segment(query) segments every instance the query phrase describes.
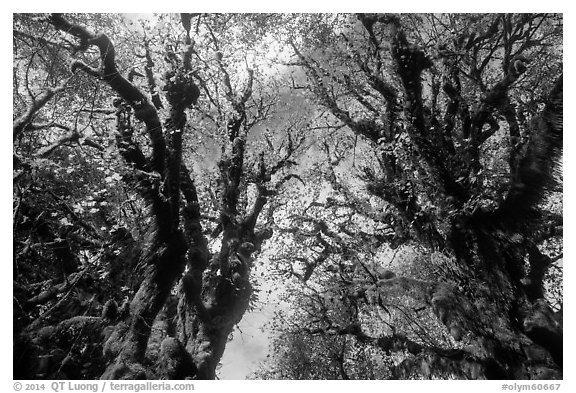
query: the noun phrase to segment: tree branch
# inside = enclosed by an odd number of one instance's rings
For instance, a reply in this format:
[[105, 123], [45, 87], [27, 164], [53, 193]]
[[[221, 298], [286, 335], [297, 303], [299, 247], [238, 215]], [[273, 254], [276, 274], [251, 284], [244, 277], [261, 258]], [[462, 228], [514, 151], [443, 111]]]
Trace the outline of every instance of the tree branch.
[[[153, 170], [164, 176], [166, 152], [166, 144], [162, 134], [162, 127], [155, 108], [150, 104], [145, 96], [131, 83], [121, 75], [116, 66], [115, 59], [115, 49], [109, 38], [103, 34], [96, 35], [81, 26], [72, 24], [63, 18], [61, 14], [52, 14], [49, 21], [58, 29], [68, 33], [80, 39], [82, 48], [92, 45], [98, 46], [100, 53], [101, 64], [98, 74], [113, 90], [133, 108], [135, 117], [145, 123], [152, 146], [151, 166]], [[73, 72], [77, 69], [87, 70], [86, 66], [79, 62], [73, 62]], [[93, 71], [88, 72], [93, 75]]]
[[13, 122], [13, 138], [16, 139], [20, 134], [24, 130], [30, 125], [35, 115], [58, 93], [66, 89], [66, 86], [72, 77], [70, 77], [65, 80], [56, 88], [49, 88], [33, 99], [31, 103], [28, 106], [25, 112], [18, 117]]

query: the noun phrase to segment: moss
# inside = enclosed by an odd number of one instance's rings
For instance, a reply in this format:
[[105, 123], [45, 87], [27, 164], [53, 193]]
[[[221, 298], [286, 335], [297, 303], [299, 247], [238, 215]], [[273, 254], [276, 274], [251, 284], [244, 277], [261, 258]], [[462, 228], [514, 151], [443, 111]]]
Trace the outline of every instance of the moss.
[[165, 379], [183, 379], [196, 375], [196, 368], [191, 358], [180, 341], [175, 338], [168, 337], [161, 343], [160, 356], [158, 362], [158, 372], [160, 376]]
[[101, 379], [104, 380], [134, 380], [157, 379], [155, 375], [149, 370], [141, 364], [137, 363], [117, 362], [112, 365], [102, 374]]
[[103, 348], [103, 354], [106, 359], [112, 359], [116, 357], [122, 349], [123, 343], [123, 338], [128, 329], [128, 325], [123, 322], [119, 322], [114, 329], [106, 341]]

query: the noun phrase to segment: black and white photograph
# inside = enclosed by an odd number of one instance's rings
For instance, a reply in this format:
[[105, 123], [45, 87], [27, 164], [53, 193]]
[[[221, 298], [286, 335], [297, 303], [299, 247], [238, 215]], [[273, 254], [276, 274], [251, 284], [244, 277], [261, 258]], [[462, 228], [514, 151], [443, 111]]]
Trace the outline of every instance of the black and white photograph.
[[[502, 380], [493, 391], [521, 389], [516, 380], [557, 391], [563, 379], [563, 168], [563, 13], [414, 13], [386, 13], [386, 3], [370, 7], [377, 12], [12, 13], [13, 158], [12, 163], [12, 317], [13, 381], [77, 381], [66, 385], [14, 384], [14, 390], [82, 391], [98, 380], [151, 380], [158, 384], [180, 379], [180, 390], [192, 391], [197, 380]], [[195, 5], [182, 3], [180, 10], [194, 10]]]

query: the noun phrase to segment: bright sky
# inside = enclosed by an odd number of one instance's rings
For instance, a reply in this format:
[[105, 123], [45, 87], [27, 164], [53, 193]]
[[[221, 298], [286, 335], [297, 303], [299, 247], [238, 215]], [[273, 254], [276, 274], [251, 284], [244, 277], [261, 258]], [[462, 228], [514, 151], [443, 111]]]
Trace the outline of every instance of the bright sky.
[[267, 279], [268, 273], [267, 266], [271, 263], [267, 261], [261, 261], [253, 266], [251, 275], [258, 286], [258, 301], [255, 305], [256, 310], [246, 313], [234, 331], [232, 340], [228, 342], [223, 356], [220, 362], [222, 366], [217, 372], [218, 378], [222, 380], [243, 380], [259, 368], [260, 362], [264, 361], [269, 352], [269, 346], [274, 335], [266, 325], [272, 320], [274, 313], [290, 306], [280, 300], [282, 289], [277, 287], [273, 280]]
[[233, 340], [228, 343], [221, 362], [222, 366], [218, 372], [218, 378], [225, 380], [242, 380], [259, 367], [259, 363], [265, 359], [268, 353], [271, 336], [269, 332], [266, 331], [265, 324], [269, 322], [273, 316], [274, 306], [270, 304], [266, 304], [261, 310], [245, 314], [245, 315], [233, 334]]

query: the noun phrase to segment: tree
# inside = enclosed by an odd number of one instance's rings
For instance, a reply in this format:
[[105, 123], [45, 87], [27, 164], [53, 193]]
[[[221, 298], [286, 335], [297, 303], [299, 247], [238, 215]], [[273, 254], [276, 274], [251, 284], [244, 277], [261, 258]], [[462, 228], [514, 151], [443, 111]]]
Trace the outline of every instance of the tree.
[[[253, 265], [257, 261], [288, 285], [293, 309], [276, 322], [281, 330], [269, 368], [256, 376], [295, 378], [562, 378], [562, 315], [561, 284], [562, 236], [561, 191], [555, 171], [562, 153], [562, 17], [545, 14], [499, 15], [200, 14], [156, 15], [141, 21], [119, 15], [50, 15], [14, 15], [14, 366], [16, 378], [122, 378], [213, 379], [231, 332], [256, 299]], [[266, 68], [271, 52], [285, 63], [275, 68]]]
[[[131, 66], [126, 76], [121, 70], [118, 50], [106, 33], [94, 33], [83, 25], [98, 17], [74, 17], [75, 22], [60, 14], [30, 18], [18, 16], [16, 25], [33, 24], [30, 30], [17, 31], [17, 37], [29, 37], [32, 50], [38, 43], [57, 47], [60, 63], [68, 63], [66, 51], [77, 56], [71, 62], [64, 82], [37, 95], [14, 121], [14, 136], [55, 125], [38, 126], [33, 122], [43, 115], [42, 108], [58, 94], [66, 90], [66, 83], [78, 76], [106, 85], [112, 94], [93, 102], [87, 119], [77, 118], [73, 133], [36, 152], [15, 153], [20, 179], [31, 172], [33, 155], [47, 156], [72, 142], [99, 146], [77, 132], [78, 126], [90, 127], [104, 139], [110, 123], [107, 118], [95, 119], [100, 114], [114, 116], [113, 141], [125, 164], [104, 181], [124, 180], [129, 198], [123, 201], [132, 205], [131, 219], [122, 221], [137, 228], [109, 223], [99, 229], [80, 219], [68, 205], [69, 195], [55, 196], [67, 209], [67, 214], [84, 223], [85, 230], [101, 240], [100, 247], [117, 246], [117, 256], [133, 262], [119, 268], [117, 258], [112, 258], [121, 275], [117, 282], [135, 270], [139, 272], [132, 290], [127, 289], [124, 303], [119, 309], [114, 298], [75, 312], [63, 312], [58, 319], [52, 310], [68, 302], [69, 293], [77, 289], [92, 290], [80, 280], [87, 277], [100, 286], [105, 276], [94, 277], [93, 269], [110, 275], [106, 252], [96, 256], [93, 266], [77, 263], [49, 282], [41, 281], [15, 269], [15, 282], [32, 281], [23, 287], [16, 300], [32, 305], [32, 310], [21, 309], [15, 329], [15, 369], [18, 377], [95, 377], [100, 371], [103, 378], [186, 378], [212, 379], [229, 335], [249, 306], [252, 293], [250, 274], [253, 256], [270, 236], [270, 230], [260, 218], [268, 201], [283, 184], [282, 175], [303, 140], [294, 141], [288, 131], [289, 143], [278, 160], [262, 152], [246, 153], [248, 133], [271, 113], [274, 102], [266, 99], [275, 92], [254, 96], [255, 72], [250, 67], [240, 70], [232, 57], [222, 57], [222, 51], [235, 49], [227, 42], [226, 29], [235, 23], [226, 15], [181, 14], [175, 24], [175, 16], [159, 16], [159, 25], [166, 27], [167, 31], [148, 30], [144, 22], [142, 37], [127, 30], [116, 31], [118, 38], [142, 42], [142, 51], [135, 55], [144, 60], [144, 74]], [[208, 187], [202, 200], [192, 173], [184, 159], [184, 135], [206, 119], [212, 124], [201, 126], [214, 133], [216, 142], [223, 143], [216, 186]], [[157, 33], [172, 41], [163, 49], [164, 75], [157, 80], [158, 48], [152, 44]], [[15, 217], [16, 232], [24, 230], [26, 220], [41, 221], [42, 214], [34, 211], [23, 214], [19, 203]], [[25, 247], [17, 249], [14, 263], [21, 264], [28, 247], [43, 247], [44, 239], [29, 238]], [[49, 42], [34, 35], [50, 26], [54, 29]], [[94, 354], [90, 369], [78, 374], [78, 365]], [[163, 323], [165, 330], [160, 336], [153, 334], [154, 321]], [[136, 239], [132, 239], [141, 224], [135, 214], [149, 224]], [[215, 222], [211, 232], [211, 245], [207, 238], [205, 219]], [[15, 82], [24, 77], [26, 83], [32, 83], [27, 74], [15, 71]], [[56, 244], [71, 244], [66, 234], [55, 239]], [[66, 259], [86, 250], [81, 243], [80, 250], [67, 251]], [[55, 80], [63, 78], [48, 71], [48, 75]], [[112, 18], [116, 27], [126, 22]], [[163, 85], [164, 103], [159, 90], [159, 82]], [[52, 259], [52, 255], [39, 255], [39, 259]], [[190, 122], [188, 115], [192, 107], [195, 113]], [[65, 226], [70, 222], [64, 217], [59, 223]], [[180, 26], [180, 32], [171, 31], [172, 26]], [[120, 296], [109, 288], [113, 298]], [[115, 232], [105, 233], [114, 225]], [[46, 361], [32, 361], [39, 356]], [[44, 290], [48, 284], [57, 287]]]
[[[461, 378], [559, 378], [562, 374], [562, 308], [546, 299], [545, 278], [548, 270], [563, 254], [553, 251], [561, 238], [562, 218], [558, 211], [544, 209], [546, 197], [558, 192], [554, 171], [562, 150], [562, 81], [560, 52], [562, 21], [557, 15], [387, 15], [363, 14], [316, 16], [291, 21], [295, 32], [289, 40], [294, 55], [289, 64], [304, 70], [308, 78], [305, 87], [329, 113], [334, 129], [343, 125], [371, 146], [377, 165], [364, 164], [360, 172], [368, 193], [386, 203], [385, 213], [377, 218], [368, 203], [346, 203], [345, 197], [319, 203], [326, 209], [339, 205], [359, 209], [389, 229], [367, 236], [377, 242], [385, 236], [390, 246], [425, 246], [429, 253], [449, 254], [451, 258], [440, 270], [424, 279], [367, 269], [362, 258], [343, 254], [353, 239], [358, 239], [363, 232], [348, 225], [349, 235], [332, 220], [311, 218], [327, 247], [321, 263], [307, 263], [314, 268], [340, 260], [336, 268], [338, 283], [323, 288], [339, 288], [339, 310], [346, 301], [355, 313], [352, 319], [331, 315], [322, 297], [310, 302], [317, 307], [303, 332], [350, 336], [390, 353], [403, 354], [405, 360], [393, 373], [393, 378], [414, 375]], [[430, 311], [453, 338], [435, 343], [393, 328], [387, 332], [369, 332], [365, 320], [376, 301], [376, 308], [387, 312], [391, 303], [405, 302], [410, 298], [411, 318], [428, 323]], [[351, 190], [328, 169], [334, 190], [345, 195]], [[346, 276], [343, 261], [353, 264], [353, 273]]]

